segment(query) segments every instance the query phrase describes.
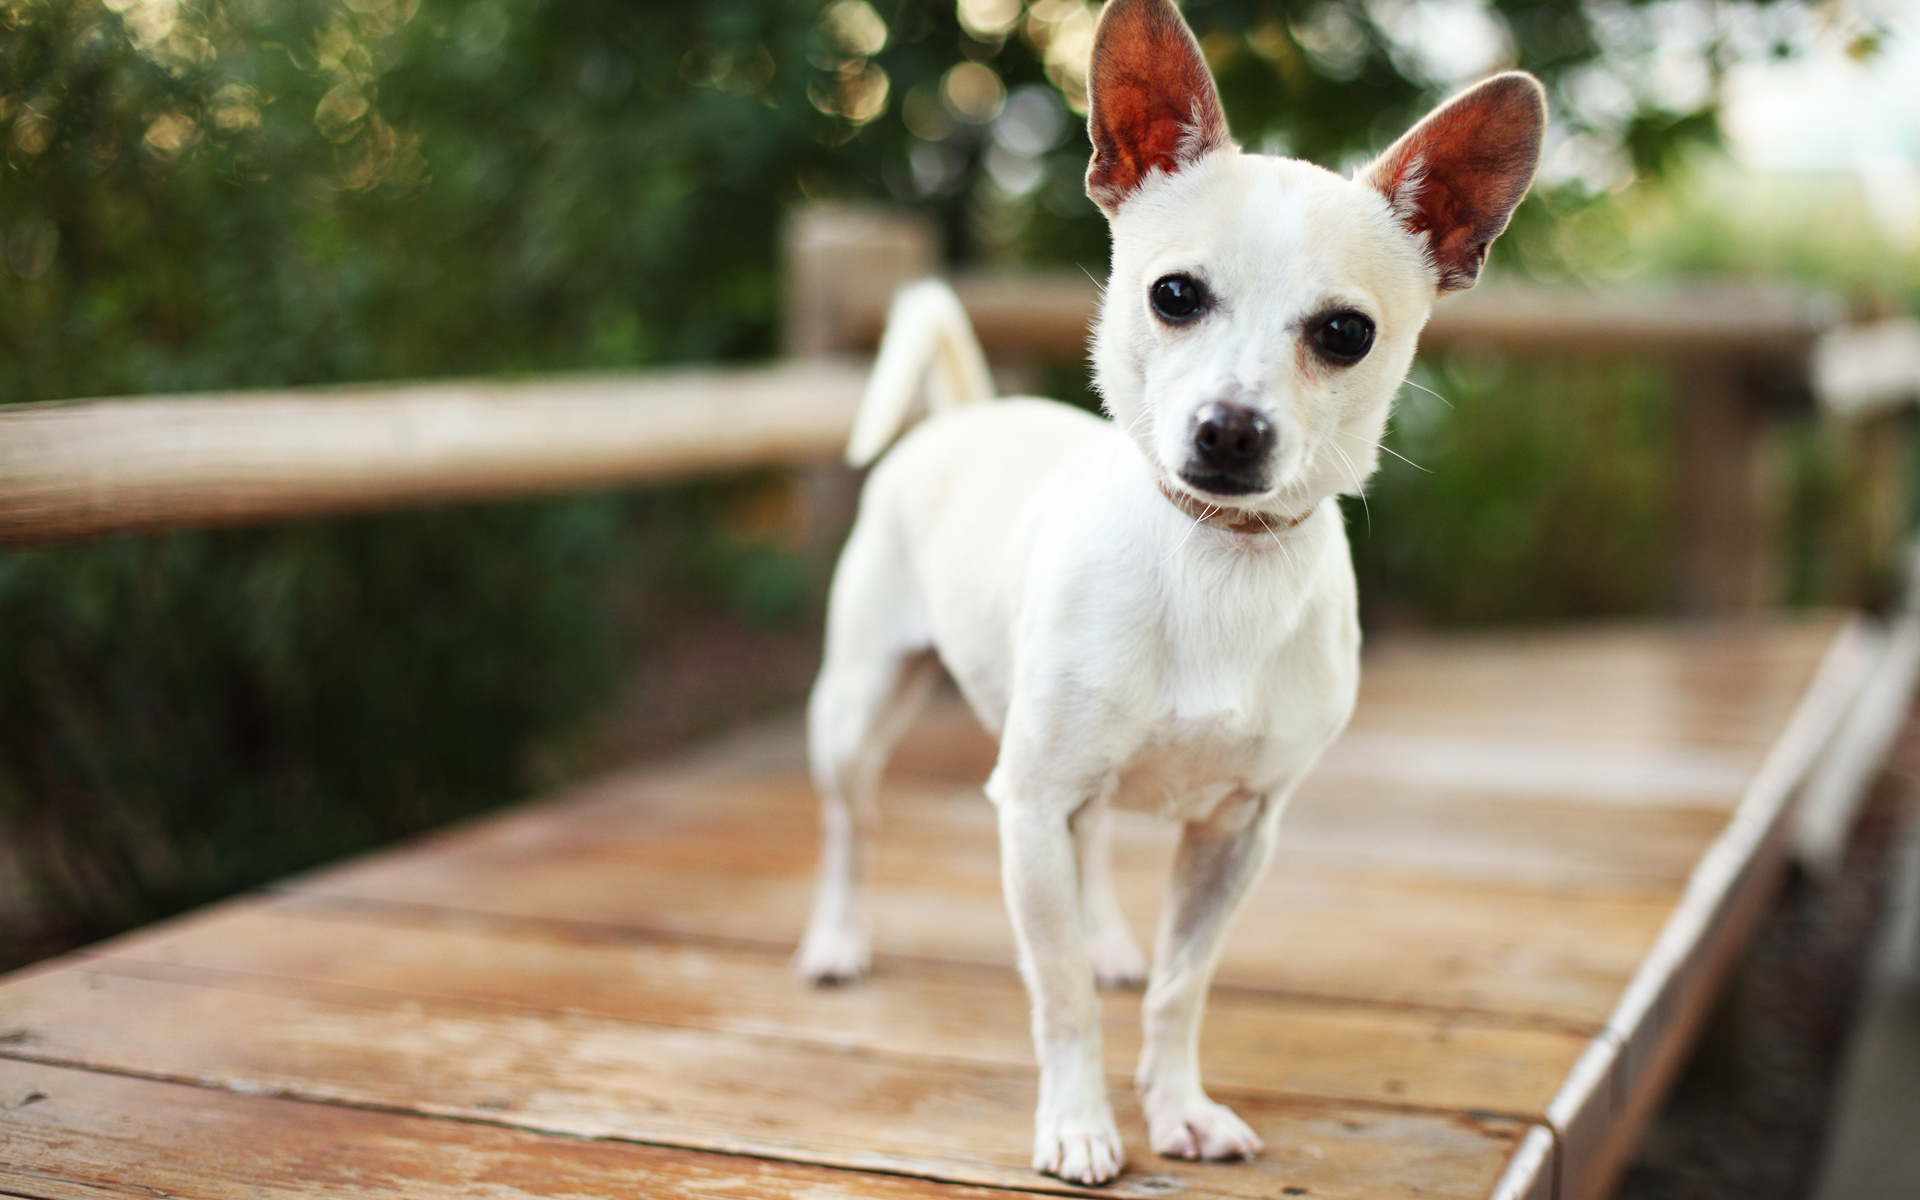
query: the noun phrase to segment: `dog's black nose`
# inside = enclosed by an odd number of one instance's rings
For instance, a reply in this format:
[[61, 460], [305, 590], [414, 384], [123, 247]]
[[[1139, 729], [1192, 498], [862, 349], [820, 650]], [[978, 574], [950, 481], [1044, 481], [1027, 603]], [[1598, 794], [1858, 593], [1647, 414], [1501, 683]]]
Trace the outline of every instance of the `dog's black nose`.
[[1193, 454], [1190, 471], [1184, 472], [1192, 482], [1210, 491], [1226, 494], [1242, 494], [1264, 487], [1265, 463], [1276, 439], [1272, 424], [1263, 414], [1247, 406], [1215, 401], [1202, 406], [1196, 414], [1193, 437]]

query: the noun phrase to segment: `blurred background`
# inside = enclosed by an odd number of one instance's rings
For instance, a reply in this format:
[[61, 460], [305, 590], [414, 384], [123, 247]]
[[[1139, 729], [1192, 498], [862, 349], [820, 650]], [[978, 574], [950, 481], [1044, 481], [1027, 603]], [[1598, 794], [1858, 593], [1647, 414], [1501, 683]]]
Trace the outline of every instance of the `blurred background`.
[[[954, 265], [1106, 267], [1106, 228], [1085, 195], [1084, 68], [1096, 5], [1070, 0], [3, 0], [0, 20], [0, 404], [218, 388], [613, 369], [774, 356], [781, 346], [781, 230], [799, 206], [875, 200], [927, 214]], [[662, 749], [805, 693], [836, 530], [784, 473], [768, 472], [666, 488], [0, 552], [0, 965], [14, 964], [546, 788], [611, 759]], [[1186, 5], [1243, 145], [1350, 170], [1453, 88], [1507, 65], [1534, 70], [1551, 89], [1554, 115], [1541, 181], [1496, 249], [1488, 279], [1629, 286], [1700, 276], [1789, 282], [1866, 321], [1920, 306], [1920, 39], [1904, 6], [1867, 0], [1190, 0]], [[1370, 629], [1649, 615], [1670, 595], [1671, 376], [1650, 360], [1508, 355], [1470, 343], [1423, 359], [1400, 399], [1385, 467], [1348, 513]], [[1851, 535], [1885, 491], [1847, 427], [1811, 419], [1789, 425], [1781, 443], [1780, 604], [1883, 604], [1895, 585], [1890, 557]], [[1094, 403], [1083, 371], [1049, 366], [1034, 383], [1074, 402]]]

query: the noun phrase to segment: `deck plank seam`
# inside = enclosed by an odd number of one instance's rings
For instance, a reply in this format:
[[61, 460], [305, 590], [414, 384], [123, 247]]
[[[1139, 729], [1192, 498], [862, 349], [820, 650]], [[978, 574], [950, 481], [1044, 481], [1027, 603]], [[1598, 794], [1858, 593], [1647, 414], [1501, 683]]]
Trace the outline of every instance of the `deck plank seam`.
[[[1024, 1079], [1033, 1078], [1034, 1063], [1012, 1059], [904, 1050], [695, 1022], [669, 1022], [617, 1016], [588, 1010], [547, 1008], [506, 1001], [422, 993], [273, 974], [122, 958], [121, 964], [163, 968], [159, 971], [114, 970], [111, 960], [98, 960], [78, 970], [183, 986], [262, 995], [261, 990], [221, 985], [219, 978], [290, 984], [299, 998], [378, 1012], [391, 1011], [393, 1001], [422, 1001], [444, 1009], [563, 1017], [648, 1029], [708, 1033], [747, 1043], [793, 1048], [849, 1058], [974, 1071], [997, 1076]], [[1324, 1092], [1262, 1087], [1243, 1084], [1219, 1084], [1210, 1089], [1217, 1096], [1315, 1109], [1358, 1109], [1378, 1113], [1475, 1120], [1485, 1119], [1534, 1123], [1544, 1120], [1541, 1113], [1478, 1106], [1467, 1107]], [[0, 1058], [74, 1066], [86, 1064], [33, 1056], [24, 1052], [0, 1050]], [[1109, 1088], [1124, 1092], [1132, 1090], [1132, 1073], [1123, 1070], [1108, 1072]], [[203, 1085], [241, 1095], [252, 1092], [205, 1079]], [[389, 1002], [350, 999], [357, 992]], [[267, 995], [285, 994], [269, 989]]]
[[[1031, 1187], [963, 1178], [957, 1173], [942, 1174], [867, 1163], [856, 1165], [822, 1155], [780, 1154], [743, 1148], [606, 1133], [589, 1134], [537, 1121], [517, 1122], [462, 1112], [409, 1107], [322, 1093], [307, 1094], [293, 1089], [236, 1087], [167, 1072], [153, 1072], [0, 1049], [0, 1060], [184, 1087], [232, 1095], [482, 1127], [516, 1133], [571, 1139], [582, 1142], [604, 1142], [835, 1170], [850, 1176], [877, 1175], [1023, 1195], [1097, 1197], [1123, 1195], [1112, 1187], [1084, 1188], [1062, 1181], [1037, 1176]], [[29, 1196], [24, 1200], [47, 1200]]]
[[[406, 901], [284, 889], [266, 889], [253, 895], [266, 894], [393, 913], [418, 912], [453, 922], [566, 933], [576, 927], [607, 932], [577, 939], [582, 944], [656, 944], [714, 948], [786, 958], [792, 951], [791, 943], [684, 932], [610, 923], [489, 912]], [[1363, 1008], [1374, 1011], [1467, 1017], [1501, 1027], [1560, 1033], [1590, 1039], [1607, 1027], [1603, 1021], [1581, 1022], [1553, 1016], [1470, 1005], [1421, 1002], [1337, 992], [1216, 982], [1210, 990], [1215, 997], [1239, 997], [1257, 1001], [1297, 1001]], [[922, 970], [1016, 980], [1019, 972], [1011, 965], [1001, 966], [981, 961], [895, 953], [875, 953], [875, 971], [892, 962]], [[324, 920], [328, 917], [289, 908], [277, 912], [302, 919]], [[109, 949], [102, 952], [75, 951], [73, 957], [107, 958], [116, 953]], [[433, 922], [403, 923], [408, 928], [433, 928]]]

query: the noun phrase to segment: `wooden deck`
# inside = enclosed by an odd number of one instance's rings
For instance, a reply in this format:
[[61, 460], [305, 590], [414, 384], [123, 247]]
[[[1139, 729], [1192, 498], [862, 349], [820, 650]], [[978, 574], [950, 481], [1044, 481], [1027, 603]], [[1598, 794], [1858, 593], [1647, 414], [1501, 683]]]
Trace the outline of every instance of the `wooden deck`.
[[[564, 796], [289, 883], [14, 975], [0, 988], [0, 1194], [40, 1198], [149, 1196], [964, 1197], [1075, 1191], [1026, 1168], [1034, 1084], [1022, 994], [1000, 898], [992, 815], [977, 789], [992, 752], [961, 710], [934, 711], [901, 753], [884, 800], [875, 977], [859, 988], [812, 990], [786, 972], [810, 891], [815, 820], [795, 723], [765, 726], [667, 765], [613, 776]], [[1740, 627], [1645, 627], [1382, 643], [1369, 652], [1359, 716], [1289, 812], [1278, 861], [1237, 925], [1209, 1010], [1204, 1056], [1215, 1095], [1237, 1105], [1269, 1147], [1251, 1164], [1191, 1165], [1153, 1157], [1127, 1082], [1137, 1041], [1137, 993], [1106, 995], [1108, 1059], [1131, 1167], [1104, 1195], [1136, 1197], [1587, 1197], [1605, 1193], [1779, 874], [1783, 806], [1870, 664], [1850, 626], [1827, 618]], [[1116, 865], [1131, 918], [1147, 932], [1163, 885], [1172, 829], [1122, 817]]]

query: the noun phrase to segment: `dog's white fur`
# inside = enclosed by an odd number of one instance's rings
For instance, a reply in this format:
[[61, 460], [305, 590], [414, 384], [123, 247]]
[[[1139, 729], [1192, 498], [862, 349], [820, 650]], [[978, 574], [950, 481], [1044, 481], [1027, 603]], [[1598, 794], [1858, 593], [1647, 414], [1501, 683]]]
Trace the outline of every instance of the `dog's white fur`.
[[[1261, 1146], [1252, 1129], [1202, 1090], [1196, 1054], [1204, 999], [1230, 919], [1269, 858], [1288, 796], [1351, 715], [1360, 672], [1355, 583], [1337, 495], [1358, 489], [1374, 468], [1386, 418], [1442, 279], [1424, 240], [1377, 181], [1345, 179], [1304, 162], [1242, 154], [1231, 143], [1142, 178], [1111, 211], [1114, 257], [1092, 359], [1111, 422], [1044, 399], [996, 401], [963, 311], [942, 284], [920, 284], [898, 297], [850, 452], [856, 463], [872, 458], [896, 432], [930, 363], [941, 365], [931, 417], [908, 432], [873, 470], [831, 590], [825, 660], [809, 709], [809, 752], [824, 811], [824, 852], [814, 910], [795, 964], [816, 981], [847, 981], [866, 971], [870, 950], [860, 891], [861, 858], [883, 764], [932, 677], [936, 653], [1001, 748], [986, 790], [998, 811], [1005, 888], [1030, 993], [1040, 1078], [1033, 1166], [1081, 1184], [1113, 1179], [1125, 1161], [1102, 1070], [1096, 983], [1138, 982], [1147, 972], [1109, 882], [1105, 841], [1110, 808], [1144, 809], [1183, 823], [1172, 892], [1161, 921], [1144, 1008], [1144, 1044], [1136, 1079], [1155, 1151], [1181, 1158], [1243, 1158]], [[1180, 479], [1199, 407], [1222, 399], [1258, 408], [1276, 432], [1268, 487], [1250, 495], [1211, 495]], [[1332, 365], [1305, 342], [1308, 319], [1338, 308], [1366, 313], [1378, 328], [1372, 351], [1352, 367]], [[1201, 321], [1177, 326], [1155, 318], [1146, 301], [1151, 284], [1173, 272], [1203, 278], [1216, 304]], [[1206, 515], [1228, 506], [1264, 525], [1252, 534], [1204, 524], [1171, 503], [1160, 488], [1182, 489]]]

